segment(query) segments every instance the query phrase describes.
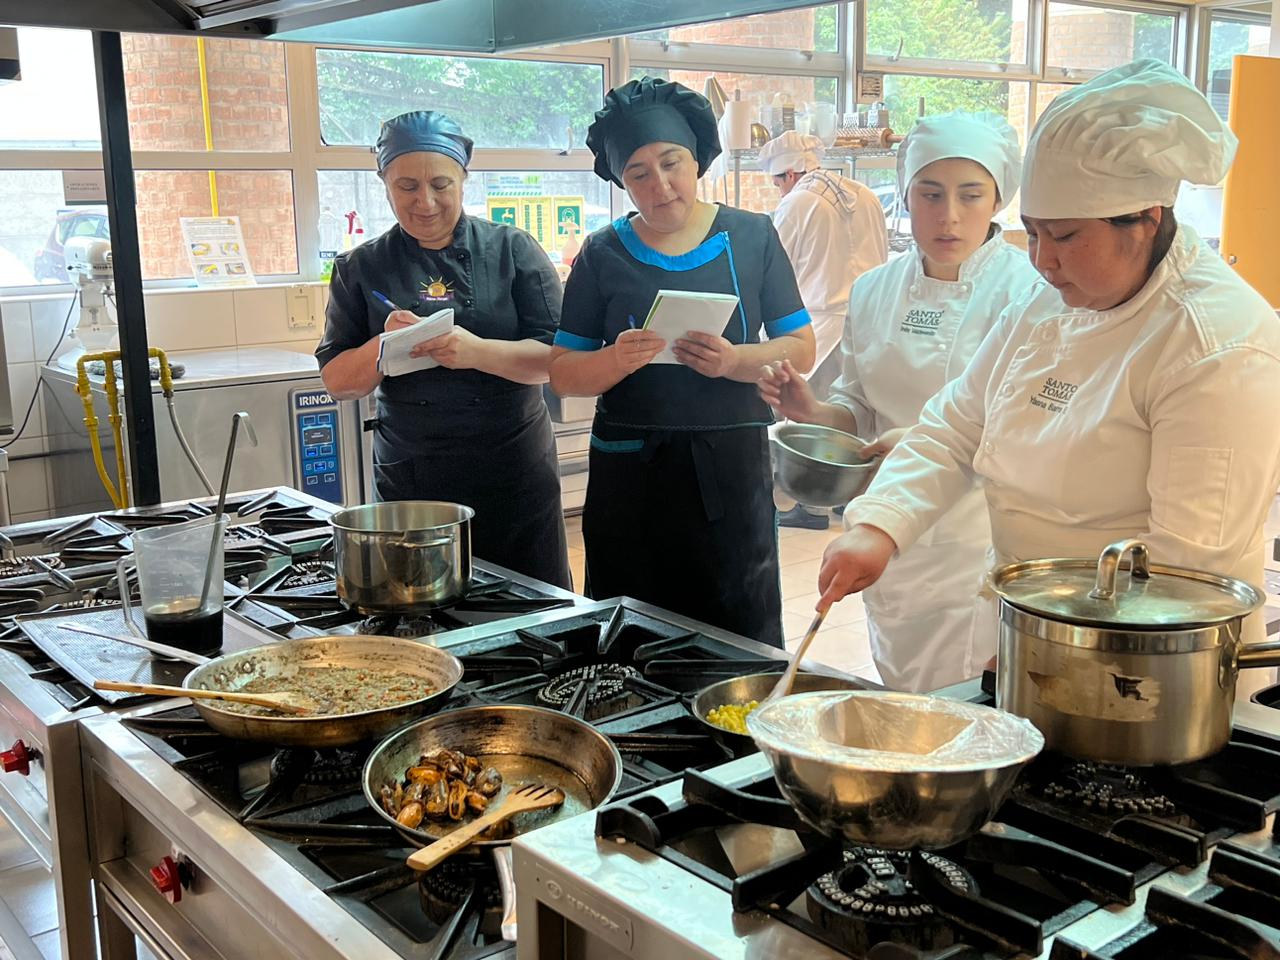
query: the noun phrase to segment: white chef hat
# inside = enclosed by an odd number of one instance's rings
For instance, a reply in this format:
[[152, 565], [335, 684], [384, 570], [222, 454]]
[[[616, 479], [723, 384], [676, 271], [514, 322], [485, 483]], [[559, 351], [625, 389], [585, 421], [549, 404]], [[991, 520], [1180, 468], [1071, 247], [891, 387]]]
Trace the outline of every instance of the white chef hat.
[[789, 130], [764, 144], [759, 153], [759, 163], [762, 170], [771, 177], [791, 171], [805, 172], [818, 168], [825, 153], [825, 148], [822, 140], [816, 136], [800, 134], [793, 130]]
[[1173, 67], [1153, 59], [1143, 59], [1109, 71], [1055, 98], [1039, 119], [1029, 139], [1022, 183], [1021, 213], [1038, 218], [1102, 218], [1132, 213], [1154, 206], [1173, 206], [1182, 179], [1198, 184], [1216, 184], [1223, 178], [1234, 156], [1238, 140], [1199, 91]]
[[897, 161], [899, 190], [904, 199], [913, 179], [925, 166], [939, 160], [957, 158], [972, 160], [985, 168], [994, 180], [998, 190], [1001, 209], [1011, 201], [1017, 190], [1021, 168], [1021, 151], [1017, 133], [1004, 117], [988, 112], [972, 113], [953, 112], [920, 119], [899, 145]]

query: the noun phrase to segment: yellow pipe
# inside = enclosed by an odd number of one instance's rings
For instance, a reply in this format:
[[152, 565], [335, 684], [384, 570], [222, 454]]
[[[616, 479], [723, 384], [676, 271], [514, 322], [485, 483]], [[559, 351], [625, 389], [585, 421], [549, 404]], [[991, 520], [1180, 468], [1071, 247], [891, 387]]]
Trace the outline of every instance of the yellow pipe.
[[[78, 358], [76, 392], [81, 397], [86, 413], [84, 420], [87, 427], [94, 462], [100, 479], [116, 509], [125, 509], [129, 504], [128, 474], [125, 461], [122, 431], [122, 418], [119, 411], [119, 391], [113, 363], [122, 356], [119, 351], [108, 351], [96, 354], [86, 354]], [[119, 493], [107, 472], [97, 431], [99, 421], [94, 412], [91, 385], [87, 371], [87, 363], [97, 360], [105, 362], [104, 387], [109, 408], [109, 419], [116, 448], [116, 464]], [[160, 370], [160, 384], [166, 396], [173, 394], [173, 383], [170, 365], [165, 351], [159, 348], [149, 348], [147, 355], [158, 359]]]
[[76, 391], [80, 396], [86, 412], [84, 420], [87, 427], [93, 458], [99, 477], [111, 500], [117, 509], [123, 508], [120, 498], [107, 472], [103, 459], [102, 451], [97, 431], [98, 421], [94, 412], [91, 386], [86, 367], [87, 362], [96, 359], [101, 359], [103, 355], [83, 355], [77, 361], [77, 376]]
[[104, 355], [105, 362], [104, 385], [108, 409], [108, 417], [115, 443], [117, 483], [122, 507], [128, 507], [130, 498], [122, 430], [122, 418], [120, 414], [120, 398], [114, 368], [114, 360], [121, 355], [117, 351], [110, 351]]
[[[212, 152], [214, 148], [212, 130], [210, 100], [208, 85], [206, 52], [204, 37], [197, 37], [197, 47], [199, 76], [206, 152]], [[212, 216], [219, 216], [219, 205], [216, 175], [215, 170], [209, 170], [208, 175]]]

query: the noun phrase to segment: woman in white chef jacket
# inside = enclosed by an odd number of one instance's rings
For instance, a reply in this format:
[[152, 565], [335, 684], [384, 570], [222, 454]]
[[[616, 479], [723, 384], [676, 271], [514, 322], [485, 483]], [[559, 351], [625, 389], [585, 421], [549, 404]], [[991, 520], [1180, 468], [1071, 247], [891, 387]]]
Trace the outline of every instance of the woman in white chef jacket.
[[[1280, 481], [1280, 321], [1270, 307], [1186, 226], [1174, 223], [1172, 208], [1181, 180], [1210, 185], [1221, 181], [1234, 155], [1237, 140], [1199, 92], [1170, 66], [1145, 59], [1106, 73], [1059, 96], [1041, 116], [1029, 141], [1020, 202], [1031, 258], [1043, 278], [1010, 307], [962, 375], [926, 404], [918, 425], [894, 448], [869, 490], [844, 513], [846, 532], [829, 545], [819, 576], [820, 607], [877, 582], [896, 550], [907, 552], [934, 522], [969, 493], [975, 473], [985, 487], [998, 561], [1052, 557], [1095, 557], [1107, 543], [1129, 537], [1146, 539], [1154, 562], [1190, 567], [1263, 583], [1263, 523]], [[1264, 627], [1258, 613], [1246, 620], [1245, 641], [1261, 641]], [[1265, 670], [1242, 673], [1240, 692], [1266, 683]]]
[[[1019, 183], [1020, 149], [1015, 131], [998, 116], [954, 113], [922, 119], [898, 148], [899, 185], [910, 213], [914, 246], [903, 255], [863, 275], [853, 285], [842, 345], [842, 373], [827, 404], [819, 401], [793, 368], [785, 364], [772, 368], [759, 383], [762, 396], [790, 420], [823, 424], [876, 439], [868, 449], [883, 454], [915, 423], [926, 401], [964, 368], [1003, 309], [1036, 278], [1025, 253], [1007, 243], [991, 217], [1011, 201]], [[872, 654], [883, 681], [894, 690], [927, 691], [977, 675], [995, 648], [996, 627], [978, 598], [991, 538], [981, 492], [973, 483], [910, 550], [903, 550], [876, 585], [865, 592]]]

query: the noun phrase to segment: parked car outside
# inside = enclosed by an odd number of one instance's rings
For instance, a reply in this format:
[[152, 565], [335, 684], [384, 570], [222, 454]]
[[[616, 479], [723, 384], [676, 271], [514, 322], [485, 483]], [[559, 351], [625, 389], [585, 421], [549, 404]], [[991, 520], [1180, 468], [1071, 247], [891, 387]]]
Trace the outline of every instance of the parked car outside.
[[34, 265], [35, 281], [43, 283], [68, 281], [63, 257], [66, 240], [76, 237], [110, 238], [106, 207], [91, 206], [59, 209], [54, 224], [44, 245], [36, 254]]

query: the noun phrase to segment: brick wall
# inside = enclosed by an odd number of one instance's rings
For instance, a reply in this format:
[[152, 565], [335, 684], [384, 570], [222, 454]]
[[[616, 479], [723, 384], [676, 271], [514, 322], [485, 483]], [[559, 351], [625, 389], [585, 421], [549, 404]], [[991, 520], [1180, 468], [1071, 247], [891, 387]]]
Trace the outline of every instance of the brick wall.
[[[1135, 17], [1129, 13], [1081, 8], [1054, 10], [1048, 25], [1049, 76], [1053, 74], [1053, 68], [1063, 66], [1087, 70], [1104, 70], [1127, 63], [1133, 58]], [[1018, 132], [1024, 147], [1029, 133], [1027, 126], [1027, 110], [1028, 84], [1010, 84], [1008, 120]], [[1035, 118], [1039, 115], [1058, 94], [1070, 88], [1070, 84], [1036, 84]], [[1021, 49], [1024, 43], [1025, 21], [1012, 23], [1012, 49]]]
[[[758, 47], [812, 49], [814, 45], [814, 13], [811, 8], [776, 14], [730, 19], [672, 29], [668, 36], [672, 42], [713, 43]], [[797, 106], [814, 101], [815, 85], [813, 78], [679, 70], [667, 71], [667, 77], [702, 93], [707, 77], [715, 75], [730, 99], [740, 89], [742, 98], [760, 106], [771, 103], [775, 94], [782, 92], [789, 94]], [[744, 171], [741, 178], [741, 208], [770, 213], [777, 205], [779, 195], [770, 178], [761, 173], [753, 167]], [[716, 184], [716, 197], [723, 200], [723, 188]], [[730, 177], [729, 196], [732, 203], [733, 185]]]
[[[206, 67], [210, 104], [210, 128], [214, 150], [288, 151], [289, 125], [283, 45], [257, 40], [206, 40]], [[131, 142], [134, 151], [204, 151], [206, 146], [196, 40], [183, 37], [127, 34], [123, 39]], [[285, 170], [222, 171], [217, 174], [219, 214], [240, 216], [252, 267], [259, 275], [294, 273], [298, 268], [291, 175]], [[149, 278], [188, 276], [189, 268], [181, 237], [179, 217], [212, 214], [208, 173], [201, 171], [138, 171], [138, 216], [144, 275]]]

